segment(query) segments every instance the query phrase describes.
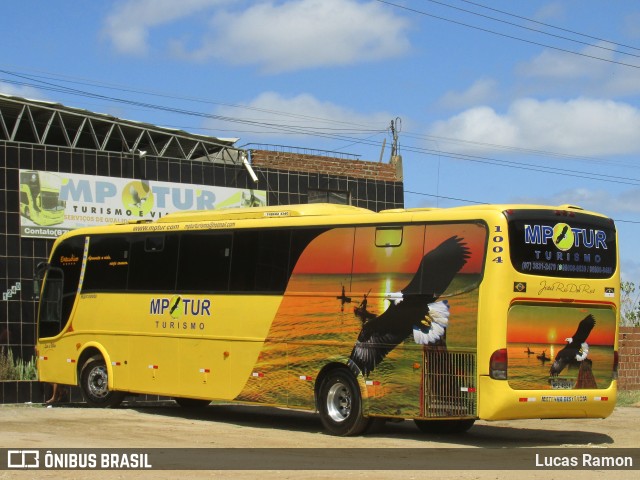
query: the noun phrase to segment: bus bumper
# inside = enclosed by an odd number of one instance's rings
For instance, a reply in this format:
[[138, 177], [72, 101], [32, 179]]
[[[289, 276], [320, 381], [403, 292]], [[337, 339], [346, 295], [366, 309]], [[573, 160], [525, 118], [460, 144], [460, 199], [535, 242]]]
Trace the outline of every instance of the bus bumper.
[[487, 376], [481, 376], [479, 380], [478, 397], [478, 418], [485, 420], [501, 420], [542, 418], [604, 418], [610, 415], [615, 407], [617, 396], [617, 383], [614, 379], [608, 389], [538, 390], [513, 390], [506, 380], [494, 380]]

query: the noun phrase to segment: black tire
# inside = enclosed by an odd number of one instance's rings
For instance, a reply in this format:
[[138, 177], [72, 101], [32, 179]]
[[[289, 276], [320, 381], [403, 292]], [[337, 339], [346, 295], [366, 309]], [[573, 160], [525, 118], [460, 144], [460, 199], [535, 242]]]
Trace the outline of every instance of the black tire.
[[318, 408], [322, 422], [326, 430], [333, 435], [340, 436], [352, 436], [362, 434], [369, 425], [370, 418], [363, 416], [362, 399], [359, 387], [356, 380], [349, 370], [339, 369], [328, 374], [321, 385], [318, 398]]
[[87, 404], [94, 407], [111, 408], [118, 406], [126, 396], [126, 392], [114, 391], [108, 389], [108, 372], [105, 361], [102, 357], [91, 357], [85, 364], [82, 369], [80, 377], [80, 387], [83, 393], [84, 398]]
[[475, 424], [475, 419], [447, 420], [419, 420], [415, 419], [414, 422], [419, 429], [424, 433], [433, 434], [460, 434], [469, 430]]
[[174, 397], [174, 399], [179, 406], [186, 409], [202, 409], [208, 406], [211, 402], [210, 400], [196, 399], [190, 398]]

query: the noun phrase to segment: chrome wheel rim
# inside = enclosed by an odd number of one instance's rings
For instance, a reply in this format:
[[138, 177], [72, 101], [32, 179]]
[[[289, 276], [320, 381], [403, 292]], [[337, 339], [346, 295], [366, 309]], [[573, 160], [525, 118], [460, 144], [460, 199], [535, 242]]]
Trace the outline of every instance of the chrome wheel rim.
[[332, 385], [328, 392], [326, 404], [329, 417], [334, 421], [338, 423], [345, 421], [351, 415], [352, 401], [352, 397], [350, 389], [339, 381], [337, 384]]
[[108, 386], [108, 376], [107, 371], [105, 366], [97, 366], [91, 369], [88, 376], [87, 386], [89, 391], [90, 395], [96, 398], [103, 398], [109, 393]]

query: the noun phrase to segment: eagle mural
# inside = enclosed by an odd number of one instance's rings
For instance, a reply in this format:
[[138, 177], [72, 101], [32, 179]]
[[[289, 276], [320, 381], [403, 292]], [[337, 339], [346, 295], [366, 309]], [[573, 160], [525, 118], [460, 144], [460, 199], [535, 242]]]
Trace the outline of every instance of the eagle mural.
[[589, 351], [589, 347], [586, 341], [588, 337], [595, 325], [596, 321], [593, 315], [589, 314], [580, 322], [576, 331], [573, 336], [566, 339], [567, 344], [563, 349], [558, 352], [551, 366], [550, 371], [550, 376], [558, 376], [566, 366], [577, 366], [586, 360]]
[[446, 301], [438, 301], [439, 297], [444, 293], [470, 256], [470, 251], [463, 239], [457, 236], [452, 236], [423, 256], [418, 269], [410, 282], [399, 292], [391, 293], [388, 297], [391, 305], [380, 315], [370, 314], [369, 318], [361, 316], [363, 325], [351, 354], [350, 359], [365, 376], [371, 373], [387, 354], [412, 334], [417, 344], [434, 344], [443, 340], [448, 323], [449, 306]]

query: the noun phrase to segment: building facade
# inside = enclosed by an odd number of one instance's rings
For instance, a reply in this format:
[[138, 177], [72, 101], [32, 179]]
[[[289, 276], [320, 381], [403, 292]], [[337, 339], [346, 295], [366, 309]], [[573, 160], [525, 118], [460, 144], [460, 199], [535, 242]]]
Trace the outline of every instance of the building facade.
[[[322, 202], [344, 203], [376, 210], [404, 207], [401, 167], [399, 163], [366, 162], [352, 158], [338, 158], [327, 152], [301, 152], [291, 149], [257, 146], [253, 149], [235, 147], [235, 140], [201, 136], [49, 103], [0, 95], [0, 284], [3, 297], [0, 306], [0, 353], [27, 361], [34, 356], [36, 305], [33, 283], [34, 271], [39, 262], [47, 261], [55, 235], [64, 230], [61, 226], [89, 219], [107, 221], [127, 220], [125, 211], [136, 216], [134, 207], [95, 206], [100, 199], [123, 200], [126, 196], [131, 205], [138, 205], [141, 215], [162, 215], [169, 203], [180, 209], [211, 208], [214, 196], [222, 192], [229, 200], [216, 203], [214, 207], [257, 204], [277, 205]], [[156, 189], [155, 209], [145, 210], [141, 205], [149, 189]], [[115, 212], [121, 216], [106, 218]]]

